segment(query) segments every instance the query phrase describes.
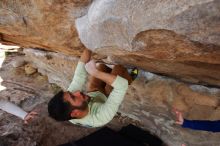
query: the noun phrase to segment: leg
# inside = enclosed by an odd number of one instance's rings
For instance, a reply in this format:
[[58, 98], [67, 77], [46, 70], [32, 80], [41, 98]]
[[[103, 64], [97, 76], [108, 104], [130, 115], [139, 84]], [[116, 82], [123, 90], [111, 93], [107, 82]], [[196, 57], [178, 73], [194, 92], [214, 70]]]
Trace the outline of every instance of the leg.
[[[99, 91], [103, 93], [105, 93], [105, 89], [106, 83], [92, 76], [89, 76], [89, 80], [87, 84], [87, 92]], [[104, 72], [110, 73], [112, 69], [107, 66], [104, 64], [98, 64], [97, 69]]]
[[[128, 80], [128, 83], [131, 84], [132, 80], [132, 78], [129, 74], [126, 68], [121, 65], [115, 65], [111, 72], [111, 74], [116, 75], [118, 75]], [[105, 95], [107, 95], [108, 96], [111, 92], [113, 88], [109, 85], [106, 85], [105, 88]]]

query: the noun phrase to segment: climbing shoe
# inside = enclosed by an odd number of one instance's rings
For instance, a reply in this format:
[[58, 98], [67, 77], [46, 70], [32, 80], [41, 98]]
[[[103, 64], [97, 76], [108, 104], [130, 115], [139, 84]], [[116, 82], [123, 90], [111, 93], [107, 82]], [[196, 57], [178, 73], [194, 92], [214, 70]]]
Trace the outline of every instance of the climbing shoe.
[[130, 73], [130, 77], [131, 76], [133, 81], [137, 78], [139, 71], [136, 67], [132, 69]]

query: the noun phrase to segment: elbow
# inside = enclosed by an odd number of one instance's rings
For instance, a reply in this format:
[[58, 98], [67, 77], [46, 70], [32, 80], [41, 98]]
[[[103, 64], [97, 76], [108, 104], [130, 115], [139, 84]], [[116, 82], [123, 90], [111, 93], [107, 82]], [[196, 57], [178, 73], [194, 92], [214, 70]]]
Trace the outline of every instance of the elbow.
[[119, 86], [120, 90], [127, 90], [128, 88], [128, 84], [129, 86], [128, 82], [129, 81], [125, 79], [121, 84], [120, 88]]

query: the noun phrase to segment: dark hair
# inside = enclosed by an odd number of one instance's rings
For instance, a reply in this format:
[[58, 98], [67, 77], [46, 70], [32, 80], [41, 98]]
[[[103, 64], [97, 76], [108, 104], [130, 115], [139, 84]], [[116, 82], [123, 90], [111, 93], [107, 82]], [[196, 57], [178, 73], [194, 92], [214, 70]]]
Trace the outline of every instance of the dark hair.
[[48, 108], [49, 116], [53, 118], [58, 121], [66, 121], [74, 118], [71, 117], [71, 113], [73, 109], [70, 103], [66, 101], [64, 101], [63, 95], [64, 97], [64, 93], [65, 92], [61, 91], [59, 92], [50, 100], [48, 104]]

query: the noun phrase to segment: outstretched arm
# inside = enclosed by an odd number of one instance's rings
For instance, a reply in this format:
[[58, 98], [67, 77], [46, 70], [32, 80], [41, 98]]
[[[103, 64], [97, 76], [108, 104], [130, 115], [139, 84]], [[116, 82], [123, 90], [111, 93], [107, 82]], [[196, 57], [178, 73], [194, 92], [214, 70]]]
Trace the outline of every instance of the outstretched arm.
[[86, 83], [87, 77], [88, 75], [85, 69], [85, 64], [90, 60], [92, 52], [90, 50], [86, 49], [85, 49], [82, 54], [75, 70], [74, 76], [71, 83], [68, 88], [67, 90], [71, 92], [73, 92], [79, 90], [81, 91]]
[[3, 100], [1, 100], [0, 103], [0, 109], [5, 111], [18, 117], [22, 119], [26, 118], [25, 117], [28, 113], [26, 112], [22, 109], [16, 105], [10, 102]]
[[37, 114], [36, 112], [32, 112], [28, 113], [26, 112], [22, 109], [16, 105], [10, 102], [4, 100], [0, 100], [0, 109], [5, 111], [18, 117], [24, 120], [25, 123], [28, 123], [28, 121], [34, 118]]

